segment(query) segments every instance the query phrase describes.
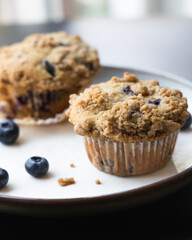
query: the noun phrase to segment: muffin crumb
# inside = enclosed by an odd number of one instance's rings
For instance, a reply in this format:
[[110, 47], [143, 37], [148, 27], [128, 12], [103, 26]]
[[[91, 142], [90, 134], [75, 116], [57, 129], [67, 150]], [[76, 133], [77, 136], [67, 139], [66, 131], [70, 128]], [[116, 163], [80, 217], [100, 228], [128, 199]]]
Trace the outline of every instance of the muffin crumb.
[[98, 185], [102, 184], [100, 183], [102, 182], [98, 179], [94, 182]]
[[65, 186], [73, 184], [75, 184], [75, 181], [73, 177], [69, 178], [62, 179], [64, 178], [60, 178], [56, 181], [61, 185], [59, 186]]
[[76, 167], [72, 162], [70, 165], [71, 168], [75, 168]]

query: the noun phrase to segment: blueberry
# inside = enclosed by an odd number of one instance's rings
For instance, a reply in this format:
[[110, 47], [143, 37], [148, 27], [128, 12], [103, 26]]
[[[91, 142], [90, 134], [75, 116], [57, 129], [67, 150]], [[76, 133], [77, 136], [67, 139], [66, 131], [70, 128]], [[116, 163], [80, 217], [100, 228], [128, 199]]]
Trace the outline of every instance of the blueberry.
[[161, 99], [158, 99], [154, 100], [148, 100], [149, 105], [150, 104], [153, 104], [157, 106], [160, 104]]
[[186, 121], [182, 128], [180, 129], [182, 130], [186, 129], [191, 125], [192, 121], [192, 117], [190, 113], [188, 112], [189, 113], [189, 117]]
[[46, 71], [51, 75], [52, 75], [53, 78], [55, 75], [55, 68], [54, 67], [49, 61], [45, 60], [44, 62]]
[[135, 95], [133, 91], [131, 89], [129, 85], [127, 86], [124, 88], [123, 87], [123, 92], [127, 94], [132, 96]]
[[128, 171], [131, 175], [132, 174], [134, 169], [134, 168], [130, 162], [130, 165]]
[[89, 62], [85, 62], [87, 63], [84, 63], [85, 67], [89, 69], [90, 71], [93, 70], [94, 70], [94, 66], [93, 63]]
[[68, 47], [71, 45], [67, 43], [58, 42], [60, 43], [56, 44], [59, 46]]
[[22, 105], [26, 105], [27, 104], [29, 99], [28, 100], [28, 96], [24, 95], [19, 95], [21, 96], [17, 96], [16, 99], [18, 103], [18, 104]]
[[17, 139], [19, 135], [19, 129], [16, 123], [15, 123], [11, 120], [6, 120], [0, 123], [0, 141], [5, 144], [10, 144], [14, 143]]
[[131, 116], [132, 115], [138, 112], [137, 110], [132, 110], [131, 112]]
[[2, 188], [8, 183], [9, 177], [8, 172], [5, 170], [1, 168], [0, 169], [0, 188]]
[[104, 166], [104, 163], [102, 157], [100, 160], [101, 165]]
[[31, 175], [35, 177], [40, 177], [46, 174], [49, 168], [49, 164], [47, 160], [47, 159], [44, 158], [39, 156], [34, 156], [30, 158], [26, 161], [25, 166], [26, 171]]

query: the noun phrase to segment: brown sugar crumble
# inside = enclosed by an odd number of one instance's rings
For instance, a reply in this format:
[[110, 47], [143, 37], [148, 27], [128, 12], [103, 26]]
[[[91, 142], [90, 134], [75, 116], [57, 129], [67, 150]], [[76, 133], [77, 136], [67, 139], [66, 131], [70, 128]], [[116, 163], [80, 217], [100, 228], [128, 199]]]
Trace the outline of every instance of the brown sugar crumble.
[[75, 181], [73, 177], [69, 178], [62, 179], [64, 178], [60, 178], [56, 181], [61, 185], [59, 186], [65, 186], [73, 184], [75, 184]]
[[97, 179], [95, 182], [97, 185], [101, 184], [101, 181]]

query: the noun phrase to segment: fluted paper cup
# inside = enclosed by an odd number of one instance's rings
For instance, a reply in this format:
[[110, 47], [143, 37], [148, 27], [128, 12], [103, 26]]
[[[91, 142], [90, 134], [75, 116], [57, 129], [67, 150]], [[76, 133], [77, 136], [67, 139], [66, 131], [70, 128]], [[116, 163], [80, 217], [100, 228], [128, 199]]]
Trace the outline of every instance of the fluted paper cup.
[[120, 176], [139, 175], [149, 173], [161, 168], [165, 166], [168, 161], [170, 160], [173, 153], [176, 141], [179, 131], [176, 131], [163, 138], [156, 140], [152, 141], [136, 142], [131, 142], [127, 143], [119, 142], [107, 141], [102, 139], [98, 139], [84, 136], [84, 141], [86, 149], [89, 159], [94, 165], [98, 169], [104, 172]]

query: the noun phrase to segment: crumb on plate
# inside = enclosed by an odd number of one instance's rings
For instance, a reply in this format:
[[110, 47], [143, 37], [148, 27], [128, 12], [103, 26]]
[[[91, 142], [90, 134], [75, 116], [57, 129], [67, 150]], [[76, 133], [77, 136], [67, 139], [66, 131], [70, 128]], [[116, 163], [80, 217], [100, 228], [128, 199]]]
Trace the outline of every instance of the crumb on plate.
[[69, 178], [62, 179], [64, 178], [60, 178], [56, 181], [61, 185], [59, 186], [65, 186], [73, 184], [75, 184], [75, 181], [73, 177]]
[[97, 179], [95, 182], [97, 185], [101, 184], [101, 181]]
[[72, 162], [70, 165], [71, 168], [75, 168], [76, 167]]

